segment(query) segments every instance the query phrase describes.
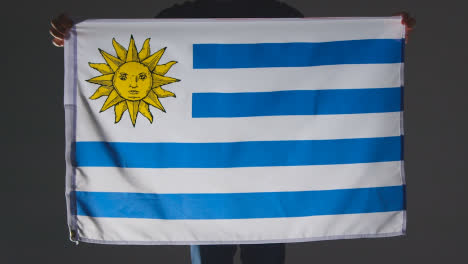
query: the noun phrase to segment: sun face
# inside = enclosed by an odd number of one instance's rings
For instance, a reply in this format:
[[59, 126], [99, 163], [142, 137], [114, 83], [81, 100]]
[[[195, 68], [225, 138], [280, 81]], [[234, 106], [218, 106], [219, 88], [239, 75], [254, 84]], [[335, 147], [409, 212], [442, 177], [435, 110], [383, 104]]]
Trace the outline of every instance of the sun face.
[[152, 82], [151, 73], [148, 68], [144, 65], [138, 62], [127, 62], [118, 68], [114, 75], [113, 81], [113, 85], [120, 96], [127, 100], [134, 101], [141, 100], [147, 96], [152, 87]]
[[176, 97], [174, 93], [160, 88], [164, 85], [179, 81], [180, 80], [170, 77], [164, 76], [177, 61], [171, 61], [165, 64], [157, 65], [166, 48], [161, 49], [150, 56], [150, 51], [149, 38], [145, 40], [142, 49], [138, 52], [132, 35], [127, 50], [113, 39], [112, 41], [117, 57], [115, 57], [104, 51], [99, 50], [106, 63], [89, 63], [90, 66], [100, 72], [102, 75], [87, 80], [88, 82], [101, 85], [89, 99], [95, 100], [103, 96], [108, 96], [100, 111], [104, 111], [114, 106], [115, 118], [115, 124], [120, 121], [124, 112], [128, 111], [133, 126], [135, 126], [139, 112], [144, 116], [152, 123], [153, 117], [149, 107], [150, 105], [164, 112], [165, 110], [158, 98], [171, 97]]

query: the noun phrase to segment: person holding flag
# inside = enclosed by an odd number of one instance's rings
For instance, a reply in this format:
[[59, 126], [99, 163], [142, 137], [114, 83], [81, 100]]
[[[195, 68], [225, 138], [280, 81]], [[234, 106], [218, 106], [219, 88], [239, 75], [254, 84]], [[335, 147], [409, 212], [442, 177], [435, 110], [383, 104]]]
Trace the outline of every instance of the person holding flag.
[[[163, 10], [154, 18], [275, 18], [298, 17], [304, 17], [302, 13], [296, 9], [284, 3], [272, 0], [256, 1], [200, 0], [199, 1], [187, 2], [181, 5], [175, 5], [169, 8]], [[285, 243], [273, 243], [269, 244], [243, 244], [239, 245], [241, 252], [241, 259], [244, 264], [262, 263], [277, 264], [285, 263]], [[229, 263], [233, 263], [233, 258], [237, 249], [237, 245], [191, 245], [191, 254], [192, 264]], [[58, 47], [63, 47], [64, 41], [73, 25], [74, 21], [66, 14], [61, 14], [51, 21], [49, 32], [53, 36], [52, 43]], [[406, 41], [408, 41], [409, 33], [413, 30], [416, 21], [406, 11], [394, 14], [402, 16], [402, 22], [406, 27]]]

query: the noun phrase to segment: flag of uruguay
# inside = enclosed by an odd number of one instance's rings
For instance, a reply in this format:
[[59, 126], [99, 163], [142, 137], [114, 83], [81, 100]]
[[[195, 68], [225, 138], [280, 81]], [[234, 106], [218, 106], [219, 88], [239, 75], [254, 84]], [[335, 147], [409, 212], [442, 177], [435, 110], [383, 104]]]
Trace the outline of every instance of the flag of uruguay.
[[95, 243], [122, 244], [227, 244], [297, 242], [331, 239], [393, 236], [405, 234], [406, 218], [403, 155], [403, 74], [404, 27], [399, 16], [382, 18], [363, 18], [202, 20], [87, 20], [76, 25], [65, 45], [65, 97], [67, 160], [66, 189], [68, 222], [73, 240]]

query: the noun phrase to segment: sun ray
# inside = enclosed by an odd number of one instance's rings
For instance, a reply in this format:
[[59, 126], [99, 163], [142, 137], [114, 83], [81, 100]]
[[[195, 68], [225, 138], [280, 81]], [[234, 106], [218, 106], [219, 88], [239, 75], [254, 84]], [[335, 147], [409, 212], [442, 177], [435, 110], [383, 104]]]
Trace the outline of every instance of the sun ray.
[[141, 62], [142, 63], [148, 67], [150, 71], [153, 71], [163, 54], [166, 48], [166, 47], [158, 51]]
[[123, 114], [128, 108], [126, 102], [127, 101], [123, 101], [114, 106], [115, 116], [115, 123], [118, 123], [121, 119]]
[[105, 86], [111, 86], [113, 85], [112, 81], [114, 76], [114, 74], [108, 74], [104, 75], [98, 76], [88, 80], [87, 81], [92, 83], [99, 84]]
[[169, 91], [165, 90], [160, 87], [157, 87], [153, 89], [153, 91], [157, 96], [158, 98], [171, 97], [175, 97], [177, 96], [173, 93]]
[[100, 111], [101, 112], [102, 112], [115, 105], [125, 100], [125, 99], [119, 96], [115, 89], [114, 89], [109, 95], [102, 107]]
[[126, 103], [128, 108], [129, 114], [133, 125], [134, 127], [136, 122], [139, 106], [140, 101], [128, 101], [127, 99]]
[[130, 62], [132, 61], [139, 62], [138, 56], [138, 52], [132, 35], [130, 41], [129, 45], [125, 62]]
[[118, 67], [124, 63], [125, 62], [111, 55], [100, 49], [99, 50], [103, 57], [106, 61], [107, 63], [114, 72], [118, 69]]
[[150, 46], [149, 44], [150, 38], [147, 38], [144, 42], [144, 43], [141, 50], [138, 54], [139, 60], [142, 61], [147, 58], [150, 54]]
[[152, 86], [153, 88], [164, 85], [169, 84], [171, 83], [181, 81], [178, 79], [166, 76], [162, 76], [157, 74], [152, 74], [153, 81]]
[[153, 117], [149, 109], [149, 105], [143, 101], [140, 101], [139, 108], [139, 112], [143, 114], [142, 115], [146, 117], [150, 122], [151, 124], [153, 121]]
[[123, 61], [125, 61], [127, 53], [127, 50], [113, 38], [112, 41], [113, 46], [119, 59]]
[[163, 111], [164, 112], [166, 112], [164, 108], [158, 99], [157, 95], [152, 91], [151, 90], [148, 94], [148, 96], [143, 99], [143, 101]]
[[89, 98], [94, 100], [99, 98], [103, 96], [108, 96], [114, 88], [110, 86], [100, 86], [96, 91], [96, 92]]
[[90, 67], [91, 67], [103, 74], [111, 74], [115, 72], [110, 68], [110, 66], [104, 63], [89, 63]]
[[156, 65], [154, 72], [155, 73], [159, 75], [165, 75], [175, 63], [178, 63], [175, 61], [171, 61], [165, 64], [160, 65]]

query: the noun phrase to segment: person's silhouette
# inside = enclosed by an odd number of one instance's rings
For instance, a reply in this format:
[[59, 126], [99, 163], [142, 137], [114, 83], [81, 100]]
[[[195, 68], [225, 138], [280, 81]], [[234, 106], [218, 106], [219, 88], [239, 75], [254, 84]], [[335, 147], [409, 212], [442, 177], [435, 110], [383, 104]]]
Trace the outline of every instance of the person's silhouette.
[[[303, 14], [296, 9], [284, 3], [273, 0], [261, 0], [257, 1], [241, 0], [234, 1], [228, 0], [200, 0], [192, 2], [186, 2], [181, 5], [175, 5], [159, 13], [155, 18], [274, 18], [297, 17], [304, 17]], [[285, 243], [271, 243], [269, 244], [243, 244], [237, 245], [233, 244], [213, 245], [191, 245], [190, 248], [192, 264], [232, 264], [238, 245], [240, 249], [240, 257], [243, 264], [259, 264], [263, 263], [274, 264], [283, 264], [285, 261]]]
[[[177, 4], [169, 8], [163, 10], [154, 18], [273, 18], [304, 17], [302, 13], [296, 9], [284, 3], [274, 0], [198, 0], [193, 2], [186, 2], [183, 4]], [[234, 256], [239, 245], [242, 264], [283, 264], [285, 261], [285, 243], [270, 243], [268, 244], [246, 244], [190, 245], [190, 251], [192, 264], [232, 264]], [[54, 38], [52, 41], [54, 45], [61, 47], [64, 42], [63, 40], [74, 23], [67, 15], [63, 14], [51, 21], [50, 33]], [[402, 23], [406, 25], [406, 30], [407, 34], [412, 30], [415, 24], [415, 19], [411, 17], [405, 12], [401, 12], [393, 15], [402, 15]]]

